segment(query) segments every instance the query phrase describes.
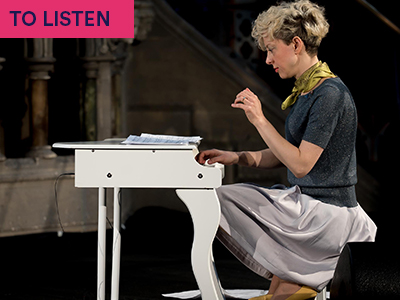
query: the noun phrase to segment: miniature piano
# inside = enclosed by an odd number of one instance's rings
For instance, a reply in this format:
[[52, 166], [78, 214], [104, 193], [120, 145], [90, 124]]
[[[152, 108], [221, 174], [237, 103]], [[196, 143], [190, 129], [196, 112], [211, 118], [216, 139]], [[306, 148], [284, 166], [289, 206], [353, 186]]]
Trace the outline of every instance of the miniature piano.
[[178, 196], [187, 206], [192, 218], [194, 227], [194, 240], [192, 250], [192, 268], [202, 296], [204, 300], [224, 299], [214, 265], [212, 253], [212, 244], [219, 225], [221, 212], [218, 198], [215, 189], [221, 185], [224, 174], [224, 168], [221, 164], [207, 165], [199, 165], [195, 159], [198, 150], [196, 145], [165, 144], [143, 145], [129, 145], [121, 144], [122, 140], [114, 139], [96, 142], [84, 142], [54, 143], [53, 148], [75, 149], [75, 186], [81, 188], [99, 188], [98, 252], [97, 299], [105, 300], [105, 275], [106, 211], [105, 188], [114, 188], [114, 209], [113, 256], [111, 291], [111, 299], [119, 299], [120, 251], [121, 244], [120, 227], [120, 188], [175, 188]]

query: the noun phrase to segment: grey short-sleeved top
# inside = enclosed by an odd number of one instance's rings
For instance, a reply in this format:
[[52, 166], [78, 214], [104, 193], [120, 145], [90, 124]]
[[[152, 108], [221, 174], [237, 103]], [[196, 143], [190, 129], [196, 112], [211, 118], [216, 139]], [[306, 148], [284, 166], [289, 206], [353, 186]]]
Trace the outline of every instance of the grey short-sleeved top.
[[352, 207], [357, 206], [355, 187], [357, 180], [356, 167], [357, 169], [355, 147], [357, 128], [357, 113], [353, 99], [348, 89], [338, 77], [328, 79], [310, 93], [299, 97], [291, 109], [286, 121], [286, 139], [297, 148], [303, 139], [324, 149], [319, 159], [311, 171], [302, 178], [296, 178], [290, 170], [288, 170], [288, 180], [291, 185], [298, 185], [304, 194], [307, 194], [318, 200], [338, 206]]

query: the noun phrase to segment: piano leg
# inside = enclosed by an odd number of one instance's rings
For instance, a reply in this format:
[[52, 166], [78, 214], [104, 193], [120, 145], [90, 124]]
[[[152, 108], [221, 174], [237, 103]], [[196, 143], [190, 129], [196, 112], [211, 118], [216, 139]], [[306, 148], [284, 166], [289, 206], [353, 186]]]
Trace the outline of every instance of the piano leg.
[[120, 266], [121, 244], [120, 226], [121, 206], [120, 188], [114, 187], [114, 214], [113, 245], [112, 268], [112, 277], [111, 296], [111, 300], [119, 300], [119, 288]]
[[106, 201], [105, 188], [100, 187], [98, 194], [99, 205], [98, 210], [98, 261], [97, 284], [97, 300], [105, 300], [105, 277], [106, 255], [106, 212], [107, 214]]
[[212, 244], [218, 228], [221, 214], [219, 201], [216, 193], [214, 189], [184, 189], [180, 190], [175, 190], [177, 194], [187, 207], [191, 215], [194, 227], [194, 240], [192, 248], [192, 268], [203, 300], [220, 300], [225, 299], [223, 295], [217, 274], [215, 268], [212, 253]]

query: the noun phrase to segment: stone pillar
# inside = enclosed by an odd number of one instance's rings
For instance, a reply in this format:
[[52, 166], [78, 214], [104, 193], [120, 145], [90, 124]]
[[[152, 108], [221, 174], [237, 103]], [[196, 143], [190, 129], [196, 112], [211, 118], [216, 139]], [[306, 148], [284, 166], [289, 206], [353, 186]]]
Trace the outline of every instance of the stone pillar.
[[81, 85], [80, 110], [80, 118], [81, 140], [90, 141], [94, 141], [97, 139], [96, 110], [96, 82], [98, 65], [95, 61], [86, 60], [82, 58], [83, 64], [82, 63], [83, 73]]
[[131, 39], [114, 39], [103, 38], [99, 39], [86, 39], [81, 45], [80, 53], [84, 72], [82, 86], [81, 109], [82, 139], [87, 140], [101, 140], [119, 135], [121, 126], [120, 123], [121, 118], [120, 89], [121, 76], [119, 76], [123, 67], [123, 63], [127, 52], [126, 46], [134, 41]]
[[148, 34], [151, 30], [152, 26], [155, 16], [155, 14], [152, 2], [149, 0], [137, 0], [134, 2], [135, 10], [135, 19], [134, 30], [135, 42], [139, 42], [143, 41], [147, 38]]
[[[3, 153], [4, 147], [4, 131], [2, 127], [0, 129], [0, 162], [7, 160]], [[5, 62], [5, 58], [0, 57], [0, 69], [1, 71], [2, 67], [1, 63]]]
[[112, 62], [116, 59], [111, 54], [104, 57], [99, 62], [98, 74], [97, 81], [97, 139], [101, 140], [112, 137], [112, 130], [113, 126], [112, 121], [112, 81], [111, 70]]
[[111, 50], [116, 59], [113, 63], [112, 68], [112, 113], [111, 115], [113, 127], [112, 128], [112, 137], [125, 137], [127, 134], [125, 129], [123, 125], [126, 120], [123, 112], [125, 107], [123, 96], [123, 92], [122, 92], [125, 87], [124, 77], [123, 75], [124, 71], [125, 61], [128, 55], [128, 49], [129, 45], [133, 43], [133, 39], [111, 39], [110, 44]]
[[42, 38], [36, 38], [34, 39], [25, 39], [25, 59], [28, 65], [28, 72], [30, 92], [30, 107], [31, 129], [31, 135], [32, 143], [30, 151], [27, 154], [28, 157], [43, 158], [54, 158], [56, 155], [48, 144], [48, 81], [50, 78], [50, 72], [53, 72], [55, 59], [52, 52], [52, 39]]
[[100, 39], [88, 38], [81, 45], [80, 51], [84, 75], [82, 86], [81, 109], [81, 119], [82, 139], [87, 140], [101, 140], [112, 137], [112, 132], [111, 109], [112, 105], [111, 82], [111, 65], [115, 58], [108, 50], [107, 43], [108, 39], [98, 38]]
[[83, 74], [81, 100], [81, 131], [83, 140], [101, 140], [112, 137], [119, 136], [122, 132], [122, 120], [124, 119], [122, 111], [123, 104], [122, 93], [122, 72], [129, 44], [136, 44], [145, 39], [150, 30], [155, 15], [153, 10], [153, 6], [150, 0], [139, 0], [135, 2], [135, 26], [134, 30], [136, 43], [134, 43], [134, 39], [126, 38], [96, 38], [81, 39], [79, 45], [79, 53], [82, 63]]
[[122, 110], [122, 74], [123, 60], [118, 60], [113, 64], [112, 77], [112, 125], [113, 123], [112, 132], [112, 136], [117, 137], [121, 137], [127, 134], [121, 135], [123, 134], [122, 121], [123, 123]]

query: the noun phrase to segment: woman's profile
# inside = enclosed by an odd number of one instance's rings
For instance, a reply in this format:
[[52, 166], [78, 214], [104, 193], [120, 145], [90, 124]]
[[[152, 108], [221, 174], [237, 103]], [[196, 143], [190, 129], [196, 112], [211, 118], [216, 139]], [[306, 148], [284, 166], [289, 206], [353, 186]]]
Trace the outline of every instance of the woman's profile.
[[283, 2], [261, 13], [253, 24], [252, 34], [261, 49], [267, 52], [266, 62], [283, 79], [295, 77], [296, 81], [292, 93], [282, 104], [282, 109], [290, 109], [285, 125], [285, 137], [281, 136], [264, 115], [259, 98], [248, 88], [238, 93], [231, 107], [243, 110], [247, 118], [255, 127], [267, 146], [265, 150], [236, 152], [213, 149], [200, 152], [196, 158], [200, 164], [218, 162], [226, 165], [237, 164], [252, 167], [268, 169], [286, 166], [289, 188], [281, 185], [268, 188], [246, 183], [221, 186], [217, 191], [221, 205], [222, 217], [217, 237], [236, 257], [257, 274], [271, 280], [269, 294], [256, 299], [289, 300], [309, 299], [313, 297], [328, 284], [333, 275], [339, 255], [347, 242], [364, 241], [375, 241], [376, 226], [359, 205], [356, 198], [355, 185], [357, 181], [355, 148], [357, 124], [357, 112], [351, 93], [343, 82], [329, 69], [328, 65], [318, 60], [318, 49], [322, 40], [328, 32], [329, 25], [325, 18], [323, 8], [307, 0], [299, 0], [292, 2]]

